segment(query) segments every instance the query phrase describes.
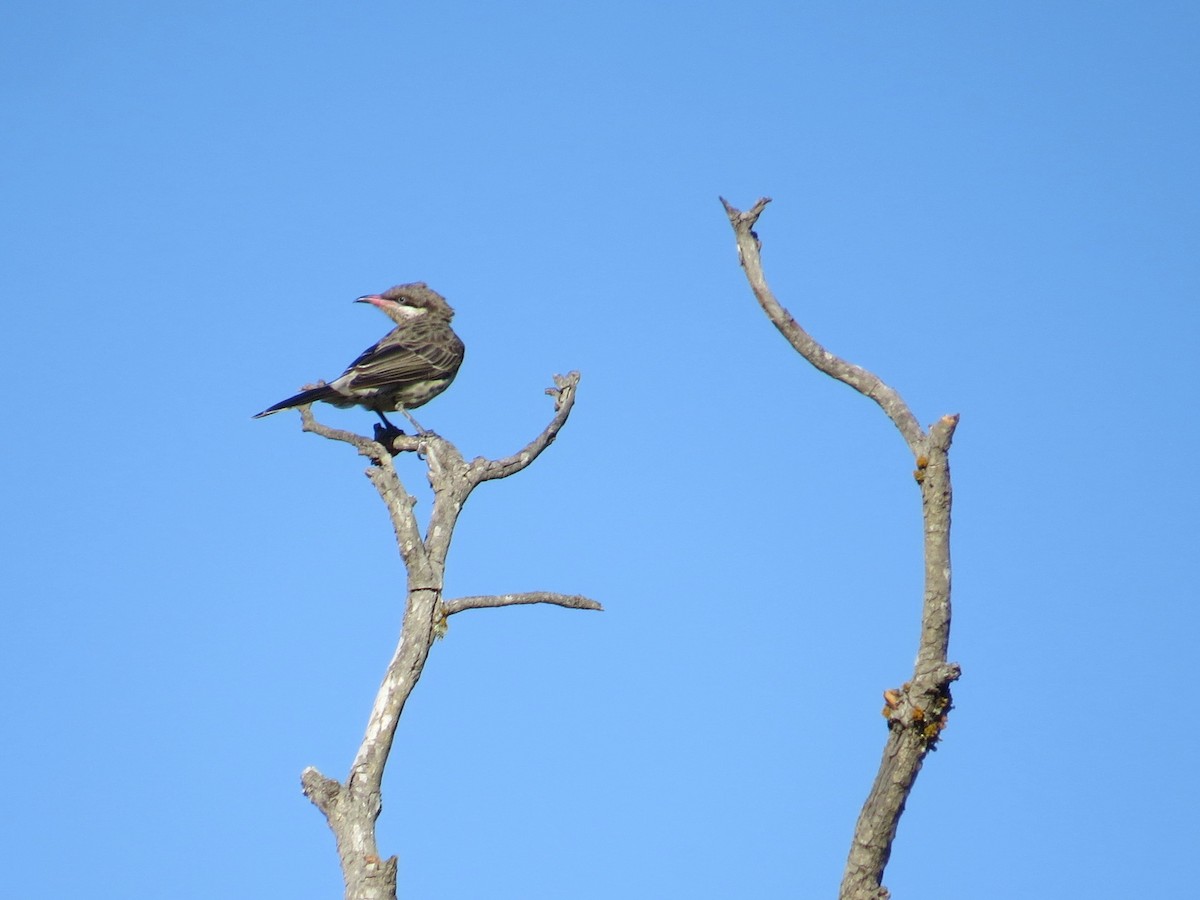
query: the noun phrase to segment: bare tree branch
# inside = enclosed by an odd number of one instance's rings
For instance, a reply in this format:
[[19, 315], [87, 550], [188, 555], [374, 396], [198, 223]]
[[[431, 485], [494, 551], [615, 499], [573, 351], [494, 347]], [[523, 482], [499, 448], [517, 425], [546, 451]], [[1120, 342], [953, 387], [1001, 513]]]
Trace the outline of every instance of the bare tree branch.
[[547, 389], [546, 393], [555, 398], [555, 416], [545, 430], [525, 447], [517, 453], [503, 459], [490, 461], [478, 458], [471, 463], [471, 477], [477, 482], [506, 477], [520, 471], [533, 462], [555, 439], [559, 431], [567, 420], [573, 407], [580, 376], [580, 372], [572, 371], [566, 376], [554, 375], [556, 387]]
[[[396, 900], [397, 858], [380, 858], [374, 828], [382, 806], [381, 789], [383, 775], [403, 708], [421, 675], [433, 641], [444, 633], [446, 616], [465, 609], [542, 602], [580, 609], [600, 609], [600, 604], [584, 597], [543, 592], [462, 598], [443, 604], [444, 567], [457, 519], [471, 491], [483, 481], [505, 477], [525, 468], [547, 448], [569, 417], [579, 377], [575, 372], [566, 377], [555, 376], [556, 411], [548, 427], [519, 453], [502, 460], [475, 459], [469, 466], [453, 444], [431, 431], [412, 436], [377, 425], [374, 439], [322, 425], [313, 418], [310, 405], [299, 406], [303, 430], [352, 445], [373, 464], [365, 471], [387, 508], [407, 574], [406, 599], [400, 637], [373, 704], [364, 737], [344, 784], [309, 768], [302, 773], [302, 790], [325, 816], [334, 834], [345, 880], [347, 900]], [[423, 538], [414, 513], [415, 500], [405, 488], [393, 464], [393, 453], [414, 452], [424, 455], [434, 496], [429, 525]]]
[[949, 544], [952, 496], [948, 453], [959, 416], [944, 416], [926, 433], [899, 394], [873, 374], [830, 353], [803, 330], [770, 291], [761, 267], [760, 244], [753, 228], [770, 198], [761, 198], [749, 211], [742, 213], [721, 198], [736, 236], [739, 258], [755, 296], [773, 323], [804, 358], [819, 370], [847, 384], [877, 403], [902, 434], [916, 460], [915, 478], [921, 488], [924, 525], [925, 582], [920, 642], [912, 680], [897, 689], [884, 692], [889, 734], [877, 775], [857, 822], [839, 895], [842, 900], [885, 900], [890, 895], [881, 882], [901, 814], [927, 753], [935, 748], [951, 707], [950, 684], [960, 676], [959, 666], [947, 662], [951, 615], [951, 569]]
[[720, 197], [735, 232], [740, 260], [755, 296], [772, 322], [799, 354], [819, 370], [844, 383], [878, 403], [900, 431], [915, 456], [921, 454], [924, 435], [918, 422], [898, 393], [872, 373], [831, 353], [811, 337], [776, 299], [768, 285], [761, 264], [759, 239], [752, 229], [771, 198], [762, 198], [747, 212], [740, 212]]
[[448, 617], [462, 611], [472, 609], [492, 608], [516, 605], [545, 603], [575, 609], [602, 611], [603, 607], [596, 601], [580, 595], [566, 595], [543, 592], [530, 592], [515, 594], [474, 596], [459, 598], [445, 602], [444, 614]]
[[959, 420], [958, 415], [946, 415], [930, 427], [928, 444], [928, 454], [917, 461], [918, 468], [915, 474], [922, 488], [925, 559], [925, 589], [922, 631], [916, 670], [917, 677], [927, 675], [945, 664], [948, 652], [951, 620], [951, 577], [950, 536], [952, 495], [948, 454], [953, 436]]

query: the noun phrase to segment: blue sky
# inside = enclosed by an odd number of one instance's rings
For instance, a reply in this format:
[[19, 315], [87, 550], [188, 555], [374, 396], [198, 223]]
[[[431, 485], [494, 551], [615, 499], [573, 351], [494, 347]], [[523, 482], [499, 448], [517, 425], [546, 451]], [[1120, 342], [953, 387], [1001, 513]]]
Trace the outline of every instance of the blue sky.
[[[1184, 896], [1194, 883], [1196, 590], [1200, 244], [1199, 11], [1186, 3], [443, 4], [22, 3], [7, 6], [0, 31], [3, 282], [0, 347], [12, 392], [3, 430], [4, 627], [0, 639], [8, 861], [0, 877], [3, 896], [327, 898], [342, 890], [331, 835], [297, 785], [307, 764], [344, 778], [399, 625], [403, 578], [384, 511], [350, 450], [301, 433], [292, 414], [251, 422], [251, 413], [342, 367], [389, 326], [353, 297], [421, 279], [449, 297], [469, 353], [455, 385], [420, 416], [469, 456], [509, 454], [546, 424], [552, 373], [582, 370], [578, 407], [562, 437], [529, 471], [478, 490], [462, 515], [446, 580], [450, 595], [541, 589], [586, 593], [606, 604], [602, 615], [540, 607], [458, 615], [407, 708], [386, 783], [380, 842], [400, 857], [401, 896], [456, 898], [831, 897], [885, 736], [879, 692], [906, 679], [915, 649], [920, 590], [919, 500], [903, 441], [874, 405], [807, 368], [772, 328], [747, 291], [718, 194], [743, 207], [774, 196], [758, 227], [772, 287], [821, 342], [896, 386], [923, 422], [961, 413], [954, 449], [956, 710], [909, 803], [886, 880], [896, 898]], [[368, 431], [368, 413], [320, 409], [324, 421]], [[409, 487], [424, 489], [422, 470], [406, 460]]]

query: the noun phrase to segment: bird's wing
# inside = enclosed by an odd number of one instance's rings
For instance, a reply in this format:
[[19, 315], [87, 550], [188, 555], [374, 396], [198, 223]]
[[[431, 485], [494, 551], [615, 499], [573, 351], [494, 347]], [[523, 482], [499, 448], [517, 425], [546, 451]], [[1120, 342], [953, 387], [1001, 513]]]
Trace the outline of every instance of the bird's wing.
[[432, 329], [409, 326], [391, 333], [375, 345], [365, 351], [350, 365], [345, 374], [352, 376], [351, 387], [359, 389], [424, 381], [451, 376], [456, 373], [462, 359], [462, 343], [447, 329]]

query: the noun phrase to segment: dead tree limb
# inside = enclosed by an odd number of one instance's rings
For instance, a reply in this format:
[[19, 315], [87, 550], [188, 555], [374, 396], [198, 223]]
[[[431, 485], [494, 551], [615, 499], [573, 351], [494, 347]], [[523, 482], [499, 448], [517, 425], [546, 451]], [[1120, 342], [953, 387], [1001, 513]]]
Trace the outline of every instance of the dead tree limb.
[[753, 293], [770, 319], [798, 353], [818, 369], [875, 401], [899, 430], [915, 459], [914, 476], [921, 490], [924, 525], [925, 582], [920, 641], [912, 679], [899, 688], [883, 692], [889, 733], [879, 770], [857, 822], [839, 895], [840, 900], [884, 900], [890, 895], [881, 882], [905, 803], [927, 753], [935, 748], [951, 707], [950, 684], [960, 676], [959, 666], [947, 662], [951, 614], [951, 570], [949, 542], [952, 498], [948, 453], [959, 416], [946, 415], [925, 431], [899, 394], [872, 373], [833, 354], [812, 338], [777, 300], [766, 282], [761, 263], [760, 242], [753, 228], [770, 199], [764, 197], [745, 213], [721, 199], [736, 237], [740, 260]]
[[[506, 477], [526, 468], [547, 448], [569, 418], [580, 375], [575, 371], [566, 376], [555, 376], [556, 386], [546, 392], [555, 397], [555, 414], [543, 432], [518, 453], [501, 460], [476, 459], [468, 464], [454, 445], [435, 433], [408, 435], [378, 426], [373, 438], [326, 426], [314, 420], [310, 405], [299, 407], [304, 431], [352, 445], [372, 462], [366, 473], [386, 505], [407, 575], [406, 599], [399, 642], [386, 671], [368, 719], [365, 735], [345, 783], [326, 777], [310, 766], [300, 777], [304, 793], [325, 816], [335, 838], [349, 900], [396, 900], [397, 857], [380, 858], [374, 828], [382, 807], [381, 783], [403, 707], [420, 677], [433, 642], [445, 633], [447, 616], [469, 609], [544, 602], [577, 609], [601, 610], [600, 604], [585, 597], [545, 593], [474, 596], [443, 602], [444, 568], [456, 521], [471, 491], [483, 481]], [[423, 455], [433, 491], [433, 509], [423, 538], [413, 510], [415, 501], [404, 486], [392, 462], [395, 454], [413, 452]]]
[[531, 592], [529, 593], [466, 597], [444, 602], [444, 610], [446, 617], [468, 609], [492, 608], [504, 606], [543, 603], [575, 609], [602, 610], [600, 604], [589, 598], [578, 595], [564, 595], [545, 592]]

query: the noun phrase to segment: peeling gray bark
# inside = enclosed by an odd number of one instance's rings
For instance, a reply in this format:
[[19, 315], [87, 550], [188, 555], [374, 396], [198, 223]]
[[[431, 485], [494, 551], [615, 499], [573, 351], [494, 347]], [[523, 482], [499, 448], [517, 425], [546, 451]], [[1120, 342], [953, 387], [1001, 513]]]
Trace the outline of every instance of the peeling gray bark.
[[[514, 455], [499, 460], [475, 459], [468, 464], [454, 445], [434, 433], [405, 435], [377, 426], [374, 439], [316, 423], [310, 406], [299, 407], [304, 430], [353, 446], [372, 462], [366, 473], [386, 505], [407, 575], [406, 598], [399, 642], [382, 681], [369, 716], [365, 734], [345, 782], [336, 781], [309, 767], [301, 774], [302, 791], [324, 815], [334, 835], [346, 887], [345, 900], [395, 900], [397, 893], [397, 856], [380, 857], [374, 828], [382, 807], [381, 783], [403, 707], [419, 679], [433, 642], [445, 633], [447, 616], [466, 610], [544, 602], [575, 609], [601, 610], [600, 603], [585, 597], [544, 592], [468, 597], [443, 601], [444, 568], [456, 521], [470, 493], [482, 482], [509, 476], [527, 467], [551, 444], [567, 420], [573, 406], [580, 374], [573, 372], [566, 376], [555, 376], [556, 386], [547, 391], [555, 400], [555, 415], [542, 433]], [[393, 464], [394, 455], [405, 452], [423, 454], [434, 496], [430, 522], [423, 538], [413, 511], [415, 501], [403, 485]]]
[[926, 755], [935, 748], [951, 707], [950, 684], [960, 676], [959, 666], [947, 662], [951, 617], [950, 529], [952, 495], [948, 454], [959, 416], [946, 415], [925, 431], [899, 394], [874, 374], [833, 354], [814, 340], [776, 299], [766, 280], [761, 261], [761, 244], [753, 228], [770, 199], [764, 197], [745, 213], [721, 199], [736, 237], [740, 261], [753, 293], [770, 319], [798, 353], [818, 369], [875, 401], [899, 430], [915, 459], [914, 477], [921, 489], [924, 530], [925, 582], [920, 639], [912, 679], [897, 689], [884, 691], [884, 712], [889, 730], [880, 766], [855, 828], [839, 894], [840, 900], [885, 900], [890, 896], [882, 881], [900, 818]]

